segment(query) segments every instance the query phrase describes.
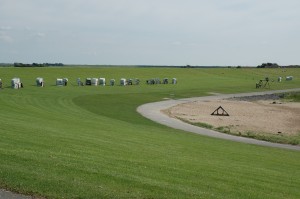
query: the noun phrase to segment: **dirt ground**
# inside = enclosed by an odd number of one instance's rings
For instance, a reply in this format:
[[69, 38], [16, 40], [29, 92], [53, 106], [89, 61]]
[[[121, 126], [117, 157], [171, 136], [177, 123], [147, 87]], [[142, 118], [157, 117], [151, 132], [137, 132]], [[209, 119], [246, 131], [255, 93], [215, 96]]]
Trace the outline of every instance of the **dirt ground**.
[[[256, 98], [246, 99], [241, 98], [239, 99], [233, 99], [209, 101], [200, 101], [181, 104], [162, 111], [172, 117], [186, 120], [192, 123], [204, 123], [209, 124], [216, 128], [219, 127], [228, 127], [232, 133], [240, 133], [244, 134], [248, 132], [279, 134], [294, 135], [300, 132], [300, 103], [282, 102], [278, 99], [254, 99]], [[215, 116], [211, 115], [220, 105], [227, 111], [230, 116]]]

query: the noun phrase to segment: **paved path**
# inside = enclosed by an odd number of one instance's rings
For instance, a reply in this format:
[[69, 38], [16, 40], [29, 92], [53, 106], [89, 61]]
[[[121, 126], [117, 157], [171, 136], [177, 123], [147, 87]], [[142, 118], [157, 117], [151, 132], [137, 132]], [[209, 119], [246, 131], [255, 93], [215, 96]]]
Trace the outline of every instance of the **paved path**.
[[0, 190], [0, 199], [32, 199], [32, 197], [31, 196], [27, 196], [19, 194], [17, 194], [1, 189]]
[[230, 94], [224, 94], [219, 95], [202, 97], [188, 98], [176, 100], [168, 100], [164, 101], [145, 104], [138, 107], [137, 110], [140, 114], [147, 118], [156, 122], [173, 128], [182, 130], [206, 136], [229, 140], [239, 142], [250, 144], [281, 148], [285, 149], [296, 150], [300, 151], [300, 146], [296, 146], [283, 144], [274, 143], [258, 140], [226, 134], [211, 130], [199, 127], [183, 122], [179, 119], [171, 118], [161, 112], [161, 110], [167, 109], [173, 106], [183, 103], [198, 101], [213, 100], [230, 98], [235, 97], [244, 97], [249, 96], [262, 95], [287, 92], [300, 91], [300, 87], [296, 89], [280, 90], [273, 91], [255, 92], [250, 93]]

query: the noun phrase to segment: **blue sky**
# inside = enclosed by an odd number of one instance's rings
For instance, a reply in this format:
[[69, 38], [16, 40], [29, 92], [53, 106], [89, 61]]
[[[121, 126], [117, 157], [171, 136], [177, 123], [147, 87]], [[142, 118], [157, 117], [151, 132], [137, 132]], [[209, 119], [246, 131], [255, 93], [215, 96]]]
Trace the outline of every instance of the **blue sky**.
[[177, 0], [39, 0], [0, 0], [0, 62], [46, 63], [61, 62], [67, 64], [96, 64], [183, 65], [243, 65], [255, 66], [265, 62], [273, 62], [283, 65], [300, 64], [300, 59], [298, 47], [300, 46], [300, 0]]

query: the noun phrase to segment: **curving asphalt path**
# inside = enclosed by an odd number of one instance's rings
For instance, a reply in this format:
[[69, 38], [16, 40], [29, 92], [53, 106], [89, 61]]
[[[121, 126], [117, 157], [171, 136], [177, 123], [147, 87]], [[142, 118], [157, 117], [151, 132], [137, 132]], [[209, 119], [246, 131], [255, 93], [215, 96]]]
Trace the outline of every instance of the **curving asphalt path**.
[[161, 112], [161, 110], [167, 109], [178, 104], [199, 101], [215, 100], [236, 97], [241, 97], [262, 95], [280, 93], [300, 91], [300, 87], [295, 89], [279, 90], [274, 91], [254, 92], [250, 93], [228, 94], [223, 94], [212, 96], [189, 98], [174, 100], [169, 100], [151, 103], [145, 104], [138, 107], [137, 110], [141, 115], [147, 118], [156, 122], [173, 128], [182, 130], [206, 136], [239, 142], [250, 144], [280, 148], [300, 151], [300, 146], [298, 146], [283, 144], [274, 143], [242, 137], [230, 135], [207, 129], [199, 127], [183, 122], [179, 119], [171, 118]]
[[31, 196], [27, 196], [19, 194], [13, 193], [9, 191], [3, 190], [5, 189], [0, 189], [0, 199], [32, 199], [32, 197]]

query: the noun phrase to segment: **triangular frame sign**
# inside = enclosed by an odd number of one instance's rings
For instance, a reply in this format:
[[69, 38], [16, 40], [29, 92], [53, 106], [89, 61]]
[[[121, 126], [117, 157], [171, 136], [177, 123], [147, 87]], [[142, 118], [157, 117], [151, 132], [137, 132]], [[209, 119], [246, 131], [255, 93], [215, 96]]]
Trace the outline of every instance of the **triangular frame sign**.
[[224, 116], [229, 116], [229, 115], [222, 106], [220, 106], [210, 115]]

